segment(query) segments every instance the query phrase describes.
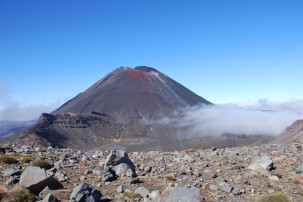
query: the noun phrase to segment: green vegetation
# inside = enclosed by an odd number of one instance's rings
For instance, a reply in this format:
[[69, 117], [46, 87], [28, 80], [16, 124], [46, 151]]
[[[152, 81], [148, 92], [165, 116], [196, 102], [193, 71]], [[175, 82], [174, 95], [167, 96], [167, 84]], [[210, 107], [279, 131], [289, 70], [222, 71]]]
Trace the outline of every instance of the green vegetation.
[[141, 198], [143, 197], [139, 194], [133, 192], [127, 191], [126, 190], [123, 194], [124, 197], [127, 197], [131, 199], [140, 198]]
[[20, 202], [29, 201], [33, 201], [35, 197], [34, 196], [34, 195], [30, 193], [30, 192], [27, 188], [19, 186], [15, 186], [14, 188], [6, 192], [1, 194], [0, 199], [2, 201], [9, 201]]
[[53, 159], [58, 157], [55, 155], [50, 155], [46, 157], [51, 158]]
[[259, 202], [291, 202], [290, 198], [286, 195], [282, 193], [274, 193], [272, 194], [267, 194], [262, 196], [255, 201]]
[[13, 164], [18, 162], [19, 161], [15, 159], [15, 158], [7, 156], [2, 156], [1, 158], [0, 156], [0, 161], [7, 164]]
[[32, 164], [33, 166], [37, 166], [38, 167], [47, 169], [51, 168], [51, 166], [47, 161], [43, 160], [39, 160], [37, 161], [33, 161]]
[[22, 155], [21, 153], [13, 153], [13, 157], [14, 156], [18, 157]]
[[14, 149], [10, 146], [4, 146], [1, 148], [6, 149]]
[[300, 184], [301, 183], [299, 179], [294, 179], [291, 181], [295, 184]]
[[30, 163], [32, 160], [32, 158], [30, 157], [24, 157], [21, 161], [25, 163]]
[[176, 181], [176, 177], [172, 174], [168, 174], [164, 177], [167, 179], [172, 181]]
[[190, 148], [192, 149], [185, 150], [184, 153], [192, 153], [198, 151], [194, 148]]

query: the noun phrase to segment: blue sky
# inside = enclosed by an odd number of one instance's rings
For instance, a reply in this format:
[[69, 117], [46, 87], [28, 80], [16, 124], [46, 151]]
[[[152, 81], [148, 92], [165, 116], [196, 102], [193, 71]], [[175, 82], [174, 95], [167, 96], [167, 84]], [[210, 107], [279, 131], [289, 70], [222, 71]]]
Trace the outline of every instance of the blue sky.
[[153, 67], [174, 79], [201, 96], [214, 103], [238, 103], [253, 102], [264, 98], [274, 101], [283, 101], [291, 99], [303, 99], [302, 89], [303, 85], [303, 1], [295, 0], [201, 0], [197, 1], [161, 0], [93, 0], [89, 1], [69, 0], [0, 0], [0, 111], [14, 104], [22, 105], [55, 107], [78, 94], [115, 69], [121, 66], [134, 66], [144, 65]]

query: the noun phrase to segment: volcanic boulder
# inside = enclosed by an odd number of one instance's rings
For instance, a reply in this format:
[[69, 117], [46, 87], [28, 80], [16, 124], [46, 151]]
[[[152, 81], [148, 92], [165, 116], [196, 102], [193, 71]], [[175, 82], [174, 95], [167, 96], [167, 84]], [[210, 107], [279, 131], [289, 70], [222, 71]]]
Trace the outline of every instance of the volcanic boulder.
[[133, 163], [129, 158], [127, 152], [120, 150], [112, 150], [106, 159], [104, 170], [108, 170], [115, 174], [117, 176], [125, 175], [129, 169], [130, 170], [131, 170], [133, 176], [135, 176], [135, 167]]
[[56, 180], [53, 176], [49, 175], [45, 170], [38, 167], [30, 166], [28, 167], [26, 167], [26, 168], [23, 172], [20, 179], [20, 185], [23, 186], [27, 187], [31, 192], [37, 195], [47, 186], [51, 189], [59, 189], [63, 188], [62, 184]]

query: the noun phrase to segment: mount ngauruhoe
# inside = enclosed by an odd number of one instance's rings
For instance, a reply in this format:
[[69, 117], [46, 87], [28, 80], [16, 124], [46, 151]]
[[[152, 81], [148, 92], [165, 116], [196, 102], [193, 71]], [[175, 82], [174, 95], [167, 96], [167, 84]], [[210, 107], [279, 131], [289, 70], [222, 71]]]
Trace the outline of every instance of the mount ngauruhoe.
[[85, 91], [63, 105], [52, 113], [53, 114], [71, 113], [80, 114], [91, 114], [92, 112], [105, 113], [117, 117], [128, 120], [135, 118], [146, 118], [151, 119], [158, 118], [164, 115], [168, 115], [179, 107], [193, 106], [200, 103], [207, 104], [211, 103], [197, 95], [183, 86], [155, 69], [143, 66], [134, 68], [120, 67], [93, 85]]
[[8, 141], [30, 145], [50, 145], [62, 147], [69, 147], [79, 149], [88, 149], [99, 148], [109, 149], [114, 147], [135, 150], [171, 150], [180, 149], [180, 143], [174, 136], [178, 130], [174, 127], [168, 126], [155, 126], [147, 125], [141, 120], [156, 120], [168, 116], [178, 109], [184, 107], [200, 104], [211, 104], [211, 103], [155, 69], [144, 66], [140, 66], [135, 68], [121, 67], [110, 73], [86, 90], [64, 104], [53, 112], [49, 114], [44, 113], [40, 116], [39, 123], [18, 133], [7, 138]]
[[190, 137], [188, 133], [188, 128], [179, 126], [172, 124], [149, 124], [159, 122], [173, 116], [178, 118], [178, 113], [173, 113], [180, 109], [196, 105], [210, 105], [212, 103], [197, 95], [172, 79], [153, 68], [144, 66], [140, 66], [135, 68], [121, 67], [110, 73], [86, 90], [64, 104], [50, 114], [42, 113], [37, 124], [13, 135], [2, 139], [1, 142], [20, 143], [24, 145], [39, 145], [44, 146], [51, 145], [61, 147], [68, 147], [78, 149], [101, 149], [105, 150], [114, 149], [124, 149], [129, 151], [150, 150], [180, 150], [194, 147], [207, 148], [214, 146], [219, 147], [224, 147], [246, 145], [257, 143], [260, 144], [268, 141], [267, 137], [249, 137], [241, 138], [232, 136], [217, 138], [203, 138], [198, 136]]

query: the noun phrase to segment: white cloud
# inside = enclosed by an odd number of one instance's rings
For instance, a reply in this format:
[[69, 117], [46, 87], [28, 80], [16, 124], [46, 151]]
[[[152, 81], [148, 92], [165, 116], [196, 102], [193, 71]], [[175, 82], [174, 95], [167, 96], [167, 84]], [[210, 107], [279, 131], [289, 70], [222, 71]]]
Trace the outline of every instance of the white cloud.
[[12, 103], [6, 107], [0, 107], [0, 120], [19, 121], [24, 121], [38, 119], [40, 115], [44, 112], [48, 113], [54, 110], [55, 109], [54, 105], [47, 106], [41, 105], [32, 105], [27, 103], [23, 103], [17, 102], [16, 103]]
[[225, 134], [240, 135], [278, 135], [288, 126], [297, 119], [303, 118], [303, 100], [292, 100], [282, 103], [270, 102], [266, 100], [261, 100], [258, 102], [253, 104], [245, 105], [232, 104], [209, 106], [204, 105], [185, 108], [176, 111], [171, 118], [166, 117], [160, 120], [151, 122], [147, 120], [143, 120], [146, 124], [155, 124], [177, 126], [177, 127], [186, 128], [186, 133], [183, 138], [200, 137], [217, 137]]

